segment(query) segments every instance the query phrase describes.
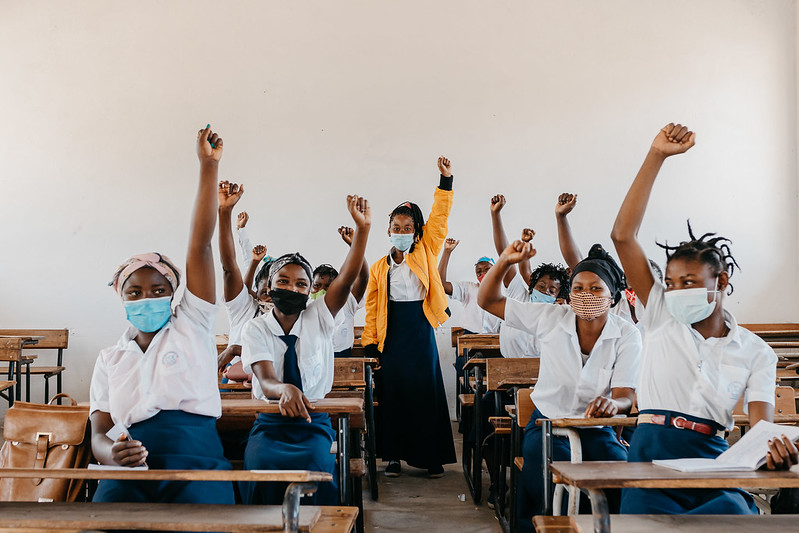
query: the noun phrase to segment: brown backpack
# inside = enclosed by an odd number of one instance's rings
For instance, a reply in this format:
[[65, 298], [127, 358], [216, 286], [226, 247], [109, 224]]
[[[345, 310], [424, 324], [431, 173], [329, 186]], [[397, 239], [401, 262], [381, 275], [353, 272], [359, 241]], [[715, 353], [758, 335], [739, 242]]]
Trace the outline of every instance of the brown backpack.
[[[58, 394], [47, 405], [22, 402], [17, 402], [7, 411], [3, 429], [5, 442], [0, 450], [0, 468], [87, 468], [91, 453], [90, 441], [89, 406], [78, 406], [74, 399], [65, 394]], [[80, 494], [83, 483], [82, 479], [4, 478], [0, 480], [0, 501], [75, 501]], [[50, 405], [59, 397], [68, 397], [73, 405]]]

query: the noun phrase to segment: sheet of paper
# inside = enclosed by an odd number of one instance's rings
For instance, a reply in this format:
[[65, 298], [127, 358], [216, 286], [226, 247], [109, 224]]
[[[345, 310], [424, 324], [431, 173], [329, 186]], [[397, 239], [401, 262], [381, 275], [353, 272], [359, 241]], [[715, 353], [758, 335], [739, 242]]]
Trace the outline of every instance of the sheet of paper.
[[751, 470], [750, 468], [722, 463], [714, 459], [702, 458], [687, 458], [683, 459], [659, 460], [652, 460], [653, 464], [684, 472], [695, 472], [744, 471]]
[[110, 470], [114, 471], [131, 470], [148, 470], [148, 465], [145, 464], [140, 466], [134, 467], [129, 467], [114, 465], [88, 464], [88, 470]]
[[115, 441], [123, 434], [128, 435], [128, 429], [124, 425], [120, 423], [116, 423], [106, 434], [107, 437], [113, 441]]
[[799, 427], [793, 426], [783, 426], [762, 420], [754, 426], [733, 446], [719, 456], [716, 460], [727, 464], [744, 465], [749, 466], [751, 470], [755, 470], [765, 463], [768, 450], [768, 441], [780, 438], [784, 434], [793, 441], [799, 440]]

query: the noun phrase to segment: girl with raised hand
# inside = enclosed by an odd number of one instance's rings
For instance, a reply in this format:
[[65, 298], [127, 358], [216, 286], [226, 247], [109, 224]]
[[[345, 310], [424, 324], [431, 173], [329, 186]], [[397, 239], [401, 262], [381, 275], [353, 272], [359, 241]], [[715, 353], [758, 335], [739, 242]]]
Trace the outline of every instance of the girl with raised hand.
[[[200, 180], [192, 218], [186, 266], [186, 291], [172, 312], [172, 300], [181, 278], [180, 270], [164, 254], [152, 253], [133, 256], [120, 266], [110, 284], [120, 296], [131, 325], [114, 346], [103, 350], [97, 360], [91, 382], [90, 399], [93, 456], [102, 464], [134, 467], [144, 465], [158, 469], [229, 469], [216, 429], [216, 419], [222, 414], [218, 389], [214, 326], [216, 318], [214, 265], [211, 242], [216, 222], [216, 194], [218, 166], [223, 150], [223, 140], [207, 126], [197, 135], [197, 152], [200, 162]], [[141, 482], [101, 480], [93, 501], [121, 502], [234, 503], [232, 485], [228, 482]]]
[[[260, 295], [266, 286], [274, 306], [271, 312], [249, 321], [243, 328], [242, 360], [245, 372], [254, 373], [253, 394], [256, 398], [279, 400], [280, 414], [260, 414], [252, 428], [245, 452], [244, 463], [246, 469], [269, 470], [306, 470], [328, 472], [335, 475], [335, 455], [329, 452], [336, 436], [327, 413], [314, 413], [313, 402], [324, 398], [332, 389], [334, 373], [333, 337], [335, 318], [346, 302], [362, 265], [371, 219], [370, 209], [367, 200], [356, 196], [347, 196], [347, 206], [355, 224], [351, 247], [338, 276], [331, 283], [322, 297], [309, 300], [313, 278], [311, 266], [299, 253], [283, 255], [270, 264], [266, 279], [256, 283]], [[248, 504], [277, 504], [282, 502], [286, 484], [276, 483], [240, 483], [242, 498]], [[316, 505], [335, 505], [337, 501], [336, 483], [322, 483], [310, 500]]]
[[[689, 239], [676, 246], [663, 246], [667, 253], [665, 286], [655, 281], [650, 265], [637, 236], [656, 177], [666, 158], [685, 152], [694, 146], [696, 136], [688, 127], [671, 123], [658, 133], [620, 209], [611, 234], [629, 283], [647, 310], [641, 320], [644, 327], [644, 347], [638, 391], [639, 418], [629, 455], [629, 461], [644, 462], [653, 460], [696, 457], [715, 458], [729, 447], [722, 433], [733, 428], [733, 410], [740, 397], [745, 394], [751, 426], [762, 420], [773, 421], [777, 357], [768, 345], [752, 333], [738, 325], [731, 313], [724, 308], [725, 295], [732, 292], [730, 278], [737, 264], [730, 251], [729, 240], [709, 232], [696, 239], [689, 225]], [[686, 490], [624, 489], [621, 512], [640, 514], [740, 514], [757, 513], [752, 497], [742, 490]], [[770, 444], [765, 469], [785, 469], [797, 463], [797, 448], [784, 436]]]
[[385, 471], [387, 476], [398, 476], [401, 472], [401, 460], [414, 467], [426, 469], [429, 477], [442, 477], [444, 472], [443, 465], [456, 462], [451, 425], [434, 333], [434, 329], [450, 317], [446, 295], [437, 267], [437, 259], [447, 235], [447, 223], [453, 199], [451, 165], [448, 159], [440, 157], [437, 162], [441, 177], [427, 224], [417, 204], [405, 202], [396, 207], [389, 216], [388, 232], [392, 247], [389, 254], [371, 265], [366, 295], [366, 311], [365, 326], [361, 341], [369, 352], [379, 357], [382, 369], [377, 377], [380, 407], [377, 421], [378, 449], [382, 458], [389, 463]]
[[[525, 331], [531, 336], [541, 359], [538, 380], [531, 397], [536, 408], [525, 430], [523, 444], [524, 466], [520, 480], [517, 505], [520, 531], [532, 531], [532, 517], [543, 512], [544, 497], [541, 429], [535, 422], [541, 418], [604, 417], [629, 412], [633, 404], [641, 346], [640, 334], [632, 324], [610, 313], [610, 308], [620, 300], [624, 287], [622, 270], [598, 243], [592, 247], [587, 258], [577, 264], [571, 273], [570, 306], [516, 301], [502, 295], [501, 281], [512, 265], [528, 260], [533, 254], [532, 245], [515, 240], [502, 254], [496, 264], [485, 277], [478, 293], [479, 305], [504, 320], [506, 324]], [[626, 460], [626, 448], [620, 444], [610, 427], [579, 429], [584, 460], [591, 461]], [[553, 437], [553, 460], [570, 460], [569, 441], [564, 437]], [[618, 511], [618, 496], [609, 495], [610, 506]]]

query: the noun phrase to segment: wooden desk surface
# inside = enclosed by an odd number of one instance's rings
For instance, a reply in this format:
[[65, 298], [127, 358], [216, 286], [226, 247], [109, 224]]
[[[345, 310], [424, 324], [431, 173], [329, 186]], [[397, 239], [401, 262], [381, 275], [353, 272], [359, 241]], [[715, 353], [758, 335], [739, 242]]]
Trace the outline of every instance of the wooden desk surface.
[[799, 471], [789, 471], [719, 472], [715, 473], [685, 473], [648, 463], [629, 463], [621, 461], [611, 462], [589, 462], [578, 464], [557, 460], [550, 465], [555, 483], [561, 483], [587, 489], [636, 488], [799, 488]]
[[486, 367], [486, 359], [482, 358], [472, 358], [464, 364], [463, 369], [465, 370], [469, 370], [473, 368], [478, 367], [485, 369]]
[[[567, 428], [571, 427], [575, 428], [584, 427], [603, 426], [626, 427], [634, 427], [637, 422], [637, 417], [611, 417], [607, 418], [574, 418], [552, 419], [552, 428]], [[537, 425], [541, 425], [542, 420], [538, 419]]]
[[85, 468], [43, 469], [9, 468], [1, 468], [0, 473], [0, 478], [36, 478], [59, 479], [90, 479], [94, 480], [111, 479], [140, 480], [218, 481], [273, 481], [298, 482], [331, 481], [333, 476], [329, 473], [292, 470], [269, 471], [265, 470], [160, 470], [156, 469], [146, 470], [125, 469], [117, 470], [97, 470]]
[[[262, 400], [254, 399], [222, 399], [222, 415], [252, 415], [260, 413], [271, 413], [275, 414], [279, 413], [279, 408], [277, 403], [268, 403]], [[357, 398], [327, 398], [313, 402], [316, 412], [335, 414], [362, 414], [364, 409], [363, 404], [363, 399]]]
[[[732, 531], [744, 531], [748, 533], [767, 532], [799, 532], [799, 523], [796, 519], [796, 515], [610, 515], [611, 532], [615, 533], [635, 533], [663, 531], [685, 533], [728, 533]], [[543, 533], [592, 532], [594, 527], [593, 515], [588, 514], [568, 517], [552, 517], [538, 516], [533, 519], [538, 532]]]
[[[775, 414], [773, 422], [779, 424], [795, 424], [799, 423], [799, 414], [784, 414], [786, 415]], [[734, 423], [739, 426], [749, 426], [749, 415], [734, 415]]]

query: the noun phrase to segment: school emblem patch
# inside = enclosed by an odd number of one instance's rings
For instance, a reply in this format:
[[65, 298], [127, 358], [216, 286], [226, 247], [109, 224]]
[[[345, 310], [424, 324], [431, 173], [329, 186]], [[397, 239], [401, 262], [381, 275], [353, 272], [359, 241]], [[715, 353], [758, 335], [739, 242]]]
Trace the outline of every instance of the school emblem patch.
[[727, 390], [730, 395], [730, 397], [734, 398], [738, 398], [742, 393], [744, 389], [744, 384], [739, 381], [735, 381], [728, 384]]
[[178, 363], [179, 356], [176, 352], [170, 351], [165, 354], [162, 358], [162, 363], [165, 368], [170, 368], [174, 366]]

